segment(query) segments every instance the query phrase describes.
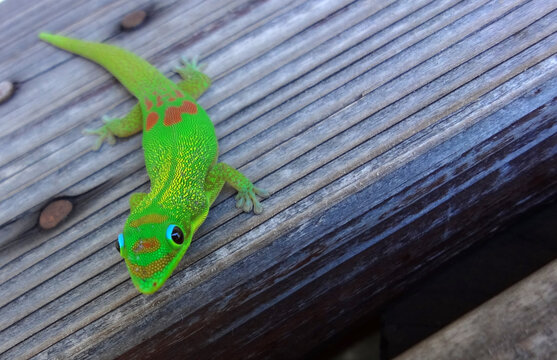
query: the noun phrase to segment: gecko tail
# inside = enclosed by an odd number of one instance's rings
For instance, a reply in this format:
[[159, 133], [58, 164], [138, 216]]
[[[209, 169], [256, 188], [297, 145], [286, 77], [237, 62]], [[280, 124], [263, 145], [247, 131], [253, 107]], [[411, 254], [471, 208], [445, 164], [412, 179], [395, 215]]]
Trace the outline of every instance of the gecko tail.
[[148, 94], [151, 94], [154, 90], [164, 88], [174, 88], [175, 84], [158, 71], [156, 68], [140, 57], [128, 51], [112, 45], [81, 40], [43, 32], [38, 35], [40, 39], [55, 46], [88, 59], [102, 66], [112, 74], [137, 98], [141, 100]]

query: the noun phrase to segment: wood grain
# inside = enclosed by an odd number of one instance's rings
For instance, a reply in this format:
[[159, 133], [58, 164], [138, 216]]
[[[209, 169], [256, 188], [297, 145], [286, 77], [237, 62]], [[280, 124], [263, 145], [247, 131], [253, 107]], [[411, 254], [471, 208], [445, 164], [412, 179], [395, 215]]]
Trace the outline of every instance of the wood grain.
[[538, 271], [438, 332], [396, 358], [398, 360], [423, 358], [448, 359], [554, 359], [557, 355], [557, 285], [554, 281], [557, 277], [557, 260]]
[[[0, 56], [0, 76], [19, 83], [14, 97], [0, 106], [0, 339], [0, 358], [143, 358], [153, 354], [178, 354], [202, 359], [223, 356], [234, 358], [297, 357], [342, 329], [361, 314], [372, 311], [407, 284], [466, 248], [492, 227], [556, 194], [557, 2], [537, 0], [489, 1], [425, 0], [409, 1], [235, 0], [132, 2], [122, 1], [30, 2], [23, 12], [15, 0], [0, 2], [0, 29], [7, 39]], [[200, 100], [215, 124], [220, 146], [220, 157], [272, 192], [260, 217], [238, 212], [228, 188], [220, 195], [174, 275], [155, 296], [142, 296], [135, 290], [113, 244], [127, 216], [129, 194], [149, 190], [139, 135], [90, 152], [94, 138], [81, 136], [82, 128], [99, 126], [100, 115], [122, 116], [135, 102], [112, 77], [96, 65], [37, 41], [40, 29], [123, 46], [146, 58], [176, 81], [178, 77], [170, 71], [181, 56], [199, 55], [214, 83]], [[69, 198], [75, 206], [68, 218], [51, 231], [39, 230], [38, 214], [53, 198]], [[149, 11], [149, 21], [136, 31], [121, 33], [118, 21], [137, 8]]]

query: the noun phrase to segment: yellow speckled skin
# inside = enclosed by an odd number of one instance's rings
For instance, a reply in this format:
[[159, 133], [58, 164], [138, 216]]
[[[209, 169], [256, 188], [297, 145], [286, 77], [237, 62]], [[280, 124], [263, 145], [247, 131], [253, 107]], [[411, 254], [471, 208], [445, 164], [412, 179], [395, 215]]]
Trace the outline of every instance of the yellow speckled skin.
[[195, 101], [210, 84], [210, 79], [196, 68], [195, 64], [186, 63], [185, 67], [177, 70], [185, 80], [177, 84], [169, 80], [154, 67], [139, 57], [125, 50], [111, 45], [88, 42], [41, 32], [39, 38], [56, 46], [87, 58], [103, 66], [115, 76], [140, 102], [122, 119], [107, 119], [105, 125], [95, 130], [87, 130], [87, 133], [99, 135], [98, 148], [104, 140], [114, 143], [114, 136], [124, 137], [132, 135], [143, 130], [143, 146], [147, 171], [151, 181], [151, 190], [148, 194], [138, 193], [132, 195], [130, 199], [131, 211], [118, 242], [120, 253], [125, 259], [132, 281], [139, 291], [148, 294], [157, 291], [171, 274], [185, 253], [191, 242], [193, 234], [205, 219], [212, 204], [226, 181], [238, 190], [237, 206], [247, 212], [253, 209], [256, 214], [263, 210], [256, 196], [268, 197], [267, 192], [254, 186], [243, 174], [224, 163], [217, 163], [218, 147], [214, 127], [203, 108]]

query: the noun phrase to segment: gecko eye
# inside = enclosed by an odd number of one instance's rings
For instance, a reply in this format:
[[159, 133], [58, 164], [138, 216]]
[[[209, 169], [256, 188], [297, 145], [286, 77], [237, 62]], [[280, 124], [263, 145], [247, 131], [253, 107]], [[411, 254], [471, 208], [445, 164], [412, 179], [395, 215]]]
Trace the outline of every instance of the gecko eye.
[[184, 241], [184, 235], [182, 230], [178, 226], [174, 225], [169, 225], [167, 229], [166, 234], [167, 239], [172, 241], [173, 242], [178, 245], [181, 245]]
[[118, 253], [120, 253], [120, 249], [124, 247], [124, 239], [123, 234], [120, 234], [119, 233], [117, 242], [115, 244], [116, 250], [117, 248]]

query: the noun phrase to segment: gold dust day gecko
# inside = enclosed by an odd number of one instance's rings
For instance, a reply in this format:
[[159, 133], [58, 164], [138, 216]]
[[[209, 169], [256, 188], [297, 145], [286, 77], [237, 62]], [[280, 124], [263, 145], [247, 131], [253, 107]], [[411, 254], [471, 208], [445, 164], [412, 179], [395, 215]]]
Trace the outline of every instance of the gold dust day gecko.
[[140, 292], [147, 294], [153, 293], [161, 287], [176, 267], [190, 245], [193, 235], [206, 218], [211, 205], [226, 181], [238, 191], [236, 206], [247, 212], [259, 213], [263, 210], [256, 196], [269, 197], [268, 192], [254, 186], [250, 180], [237, 170], [222, 162], [217, 162], [218, 144], [213, 125], [205, 111], [195, 100], [210, 86], [210, 78], [199, 70], [194, 61], [177, 70], [184, 80], [176, 84], [167, 78], [148, 62], [130, 52], [112, 45], [91, 42], [40, 32], [40, 39], [58, 47], [96, 62], [115, 76], [139, 101], [124, 118], [105, 119], [105, 124], [98, 129], [84, 132], [100, 136], [94, 149], [99, 148], [104, 140], [114, 144], [114, 136], [127, 137], [143, 131], [142, 145], [144, 150], [146, 169], [151, 182], [151, 191], [147, 193], [134, 193], [130, 198], [130, 214], [118, 239], [116, 246], [120, 254], [124, 258], [133, 283]]

